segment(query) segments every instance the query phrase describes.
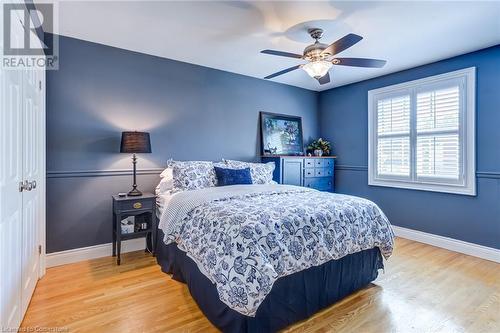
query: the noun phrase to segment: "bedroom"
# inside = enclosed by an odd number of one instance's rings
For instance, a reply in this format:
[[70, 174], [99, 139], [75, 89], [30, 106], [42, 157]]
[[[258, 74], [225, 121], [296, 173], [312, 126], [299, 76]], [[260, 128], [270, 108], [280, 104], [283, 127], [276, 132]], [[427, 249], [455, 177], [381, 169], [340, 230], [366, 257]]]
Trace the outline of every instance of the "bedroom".
[[500, 2], [336, 1], [325, 2], [211, 1], [14, 1], [2, 1], [1, 123], [0, 220], [0, 326], [3, 331], [120, 332], [277, 332], [500, 332], [500, 78]]

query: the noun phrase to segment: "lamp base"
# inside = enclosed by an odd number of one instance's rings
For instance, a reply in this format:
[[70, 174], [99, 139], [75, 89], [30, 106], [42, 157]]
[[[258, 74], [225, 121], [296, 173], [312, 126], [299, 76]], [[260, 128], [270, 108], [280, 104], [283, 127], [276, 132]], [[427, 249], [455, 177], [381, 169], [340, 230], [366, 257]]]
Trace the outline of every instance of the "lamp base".
[[133, 183], [132, 190], [128, 192], [127, 196], [142, 196], [142, 192], [137, 189], [136, 176], [136, 169], [137, 159], [135, 153], [134, 153], [132, 158], [133, 164]]
[[138, 190], [138, 189], [134, 187], [134, 188], [126, 194], [129, 196], [142, 196], [142, 192]]

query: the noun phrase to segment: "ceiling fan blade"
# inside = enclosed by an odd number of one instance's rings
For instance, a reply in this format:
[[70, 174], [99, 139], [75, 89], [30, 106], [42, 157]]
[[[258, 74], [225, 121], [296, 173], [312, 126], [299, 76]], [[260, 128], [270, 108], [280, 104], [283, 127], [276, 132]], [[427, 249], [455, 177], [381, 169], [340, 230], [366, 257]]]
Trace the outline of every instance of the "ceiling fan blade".
[[273, 50], [269, 50], [265, 49], [267, 50], [262, 50], [261, 53], [273, 55], [288, 57], [300, 59], [304, 56], [301, 55], [287, 52]]
[[318, 79], [317, 79], [320, 84], [322, 85], [326, 84], [330, 82], [330, 78], [329, 73], [325, 73], [327, 74], [322, 77]]
[[322, 55], [328, 53], [332, 55], [339, 53], [352, 46], [364, 38], [360, 36], [352, 33], [345, 36], [328, 46], [326, 49], [322, 51]]
[[386, 63], [386, 61], [384, 60], [375, 59], [361, 58], [336, 58], [331, 62], [335, 65], [351, 66], [358, 67], [364, 67], [379, 68], [383, 67]]
[[303, 66], [301, 65], [297, 65], [292, 67], [291, 67], [275, 73], [264, 77], [264, 79], [270, 79], [278, 76], [289, 72], [300, 68]]

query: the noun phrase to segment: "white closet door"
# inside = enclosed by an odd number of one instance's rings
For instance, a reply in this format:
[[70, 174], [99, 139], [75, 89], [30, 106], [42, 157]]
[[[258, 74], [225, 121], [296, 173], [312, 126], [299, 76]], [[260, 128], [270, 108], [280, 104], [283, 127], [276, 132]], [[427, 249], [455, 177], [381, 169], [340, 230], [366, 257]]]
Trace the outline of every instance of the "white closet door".
[[40, 189], [42, 175], [41, 152], [43, 148], [40, 143], [41, 141], [41, 134], [42, 113], [40, 99], [40, 92], [38, 74], [36, 70], [32, 69], [24, 71], [23, 88], [23, 150], [23, 176], [29, 183], [30, 190], [23, 192], [22, 268], [22, 313], [25, 313], [39, 277], [39, 265], [40, 261], [39, 248], [39, 229], [42, 216], [40, 216]]
[[[4, 69], [0, 67], [0, 271], [0, 330], [18, 328], [26, 311], [38, 279], [43, 273], [45, 267], [40, 267], [41, 258], [39, 252], [39, 244], [44, 244], [45, 206], [45, 75], [44, 69]], [[13, 19], [10, 33], [14, 45], [22, 45], [24, 31], [20, 19]], [[20, 190], [21, 183], [28, 184], [28, 189]]]
[[[19, 184], [23, 180], [22, 173], [23, 169], [22, 160], [22, 134], [23, 130], [22, 121], [23, 112], [22, 93], [22, 70], [8, 70], [0, 69], [1, 86], [0, 136], [0, 243], [0, 326], [10, 328], [18, 328], [23, 314], [21, 298], [22, 282], [22, 256], [21, 252], [22, 236], [22, 194], [19, 190]], [[23, 29], [20, 24], [12, 26], [11, 37], [21, 40], [23, 34]]]

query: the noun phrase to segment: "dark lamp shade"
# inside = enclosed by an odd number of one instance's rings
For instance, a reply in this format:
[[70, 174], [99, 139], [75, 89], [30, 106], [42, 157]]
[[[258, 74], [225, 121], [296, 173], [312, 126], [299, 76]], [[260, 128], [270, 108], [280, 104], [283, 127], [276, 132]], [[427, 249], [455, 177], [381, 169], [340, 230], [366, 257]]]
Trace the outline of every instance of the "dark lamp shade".
[[120, 151], [122, 153], [151, 153], [150, 135], [146, 132], [135, 132], [128, 131], [126, 132], [122, 132]]

